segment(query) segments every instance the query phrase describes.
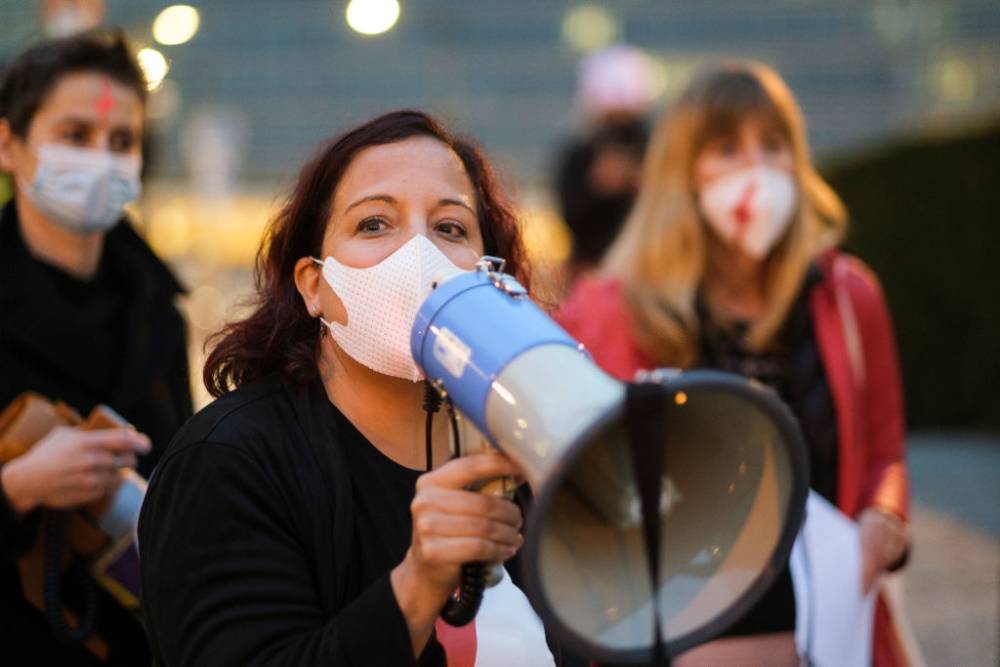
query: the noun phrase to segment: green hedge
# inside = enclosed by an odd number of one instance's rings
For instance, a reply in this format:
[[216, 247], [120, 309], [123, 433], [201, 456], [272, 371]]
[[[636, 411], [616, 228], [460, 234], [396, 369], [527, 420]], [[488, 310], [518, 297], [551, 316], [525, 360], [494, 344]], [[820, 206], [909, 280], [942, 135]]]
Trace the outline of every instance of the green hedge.
[[1000, 429], [1000, 153], [1000, 122], [945, 137], [907, 139], [868, 153], [855, 155], [828, 165], [823, 172], [848, 206], [852, 221], [846, 248], [868, 262], [882, 279], [894, 318], [903, 368], [909, 426], [914, 427], [947, 427]]

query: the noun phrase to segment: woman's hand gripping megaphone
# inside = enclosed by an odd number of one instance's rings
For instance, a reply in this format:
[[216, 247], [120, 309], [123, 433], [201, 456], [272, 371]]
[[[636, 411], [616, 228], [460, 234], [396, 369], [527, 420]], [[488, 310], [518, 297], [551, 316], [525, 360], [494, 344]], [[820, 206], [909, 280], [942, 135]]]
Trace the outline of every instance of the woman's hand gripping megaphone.
[[[502, 494], [472, 490], [492, 484], [491, 480], [511, 479], [520, 471], [506, 456], [494, 451], [454, 458], [438, 468], [427, 472], [418, 479], [411, 507], [413, 530], [411, 545], [402, 563], [392, 572], [393, 586], [404, 610], [409, 606], [429, 607], [434, 617], [445, 606], [444, 618], [457, 625], [466, 623], [474, 617], [478, 602], [469, 610], [470, 600], [461, 601], [457, 596], [469, 594], [467, 585], [462, 586], [471, 569], [482, 574], [482, 564], [499, 564], [513, 557], [524, 541], [521, 535], [522, 517], [519, 508]], [[502, 484], [491, 488], [503, 488]], [[456, 609], [449, 613], [446, 608]]]

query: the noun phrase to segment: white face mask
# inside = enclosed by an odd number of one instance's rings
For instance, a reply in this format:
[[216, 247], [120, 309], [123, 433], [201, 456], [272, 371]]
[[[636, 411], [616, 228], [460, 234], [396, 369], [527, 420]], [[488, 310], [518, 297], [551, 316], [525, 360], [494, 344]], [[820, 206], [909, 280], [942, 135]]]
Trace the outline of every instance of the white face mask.
[[761, 165], [742, 169], [721, 176], [711, 181], [701, 190], [699, 201], [702, 213], [715, 232], [726, 242], [737, 246], [752, 257], [762, 258], [776, 245], [789, 225], [797, 200], [797, 190], [791, 175], [783, 170]]
[[46, 144], [38, 147], [36, 151], [38, 162], [34, 178], [30, 184], [21, 184], [25, 193], [39, 210], [53, 221], [75, 232], [83, 234], [105, 231], [114, 225], [122, 215], [125, 204], [137, 198], [141, 187], [139, 177], [141, 158], [133, 155], [117, 155], [107, 151], [72, 147], [58, 144]]
[[416, 382], [424, 379], [411, 356], [410, 337], [418, 309], [436, 286], [464, 270], [452, 263], [426, 236], [418, 234], [378, 264], [365, 268], [348, 267], [329, 256], [323, 261], [313, 258], [314, 262], [322, 265], [323, 277], [345, 306], [348, 318], [346, 325], [320, 318], [342, 350], [358, 362], [379, 373]]

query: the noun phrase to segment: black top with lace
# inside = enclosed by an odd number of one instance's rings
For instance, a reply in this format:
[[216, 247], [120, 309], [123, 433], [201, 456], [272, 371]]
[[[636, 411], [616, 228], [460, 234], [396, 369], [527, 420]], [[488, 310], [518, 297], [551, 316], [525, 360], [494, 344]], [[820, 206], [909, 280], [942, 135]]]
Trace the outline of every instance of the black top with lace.
[[[773, 388], [788, 405], [800, 423], [809, 451], [811, 481], [809, 486], [835, 505], [837, 488], [837, 429], [835, 407], [816, 339], [809, 307], [809, 294], [822, 277], [818, 267], [812, 267], [807, 274], [803, 287], [792, 306], [774, 344], [764, 352], [751, 351], [745, 339], [749, 323], [739, 322], [722, 325], [713, 321], [703, 300], [699, 299], [696, 305], [701, 329], [698, 366], [726, 371], [753, 378]], [[795, 604], [790, 574], [786, 565], [777, 581], [750, 612], [726, 632], [725, 636], [759, 634], [794, 630]]]

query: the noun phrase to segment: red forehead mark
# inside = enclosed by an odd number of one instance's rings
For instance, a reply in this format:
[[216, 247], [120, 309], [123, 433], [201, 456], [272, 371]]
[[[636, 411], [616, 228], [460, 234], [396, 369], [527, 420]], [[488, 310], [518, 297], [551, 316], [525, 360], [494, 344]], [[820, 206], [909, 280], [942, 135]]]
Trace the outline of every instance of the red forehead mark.
[[746, 188], [742, 194], [739, 201], [732, 211], [732, 214], [737, 224], [735, 240], [739, 241], [745, 236], [749, 229], [749, 224], [752, 215], [751, 206], [753, 197], [757, 188], [757, 184], [754, 180]]
[[109, 113], [116, 107], [116, 102], [109, 79], [102, 79], [102, 80], [102, 92], [96, 103], [97, 110], [101, 121], [105, 121]]

